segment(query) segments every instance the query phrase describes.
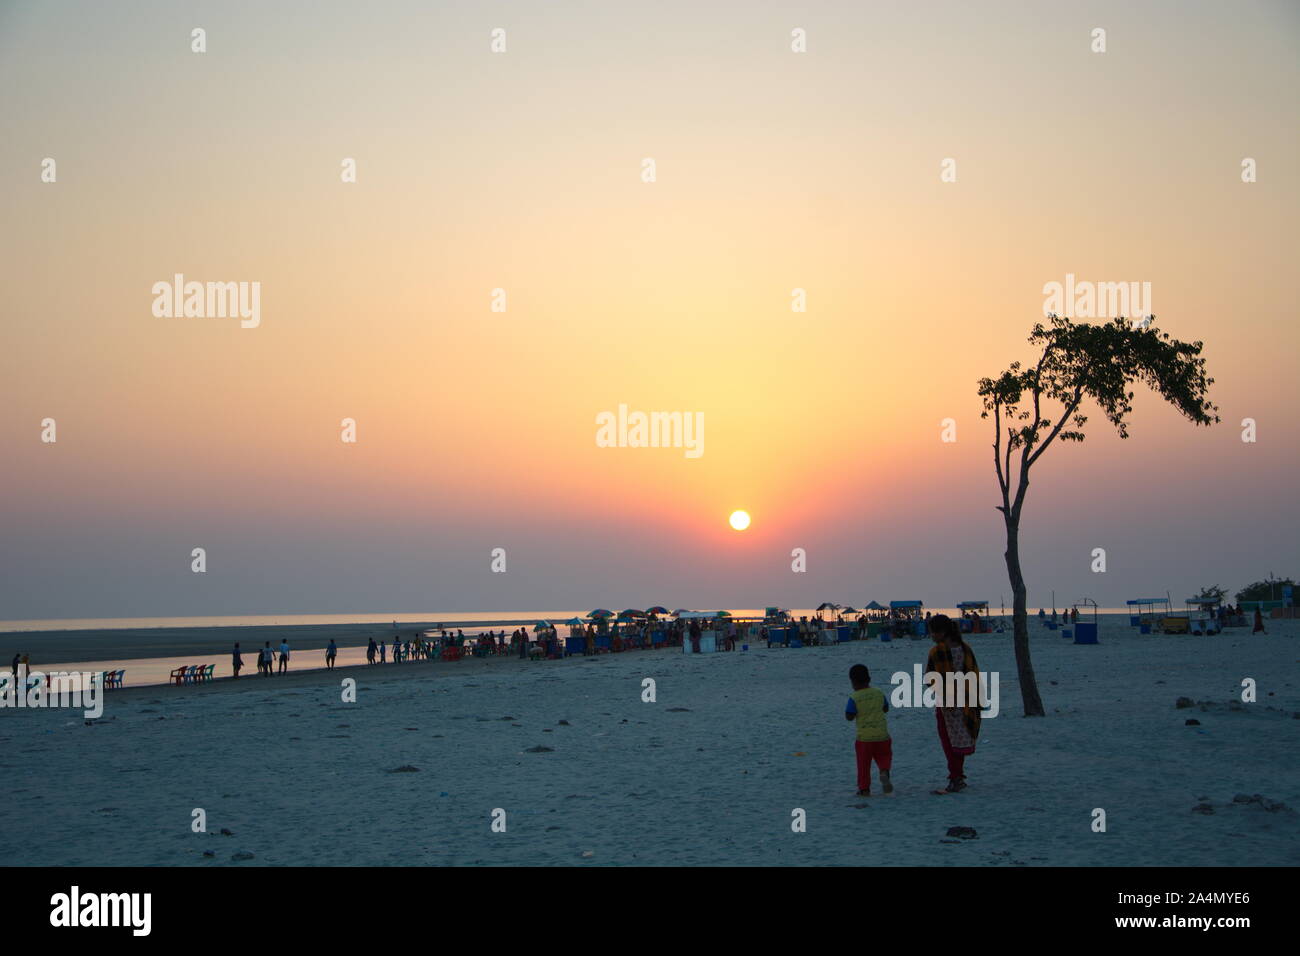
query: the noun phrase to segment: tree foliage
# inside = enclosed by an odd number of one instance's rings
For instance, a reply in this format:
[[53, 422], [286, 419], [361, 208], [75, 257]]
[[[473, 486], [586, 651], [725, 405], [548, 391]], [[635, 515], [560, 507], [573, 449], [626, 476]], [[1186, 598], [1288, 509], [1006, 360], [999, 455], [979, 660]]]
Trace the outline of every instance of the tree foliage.
[[1289, 585], [1294, 588], [1295, 582], [1290, 578], [1259, 581], [1246, 586], [1236, 594], [1236, 602], [1253, 601], [1281, 600], [1283, 596], [1283, 587]]
[[1020, 509], [1024, 494], [1011, 498], [1011, 488], [1021, 485], [1013, 471], [1013, 455], [1019, 450], [1018, 469], [1023, 476], [1054, 440], [1083, 442], [1087, 416], [1080, 411], [1086, 399], [1097, 405], [1122, 438], [1128, 438], [1127, 421], [1135, 394], [1130, 385], [1140, 383], [1155, 391], [1195, 425], [1210, 425], [1220, 421], [1217, 407], [1206, 397], [1214, 379], [1207, 377], [1201, 342], [1184, 343], [1156, 329], [1153, 323], [1136, 327], [1121, 317], [1100, 325], [1080, 323], [1052, 314], [1047, 326], [1037, 322], [1029, 337], [1030, 344], [1042, 349], [1039, 360], [1029, 369], [1016, 361], [996, 379], [984, 378], [978, 382], [984, 417], [993, 416], [1002, 453], [994, 456], [1005, 510]]

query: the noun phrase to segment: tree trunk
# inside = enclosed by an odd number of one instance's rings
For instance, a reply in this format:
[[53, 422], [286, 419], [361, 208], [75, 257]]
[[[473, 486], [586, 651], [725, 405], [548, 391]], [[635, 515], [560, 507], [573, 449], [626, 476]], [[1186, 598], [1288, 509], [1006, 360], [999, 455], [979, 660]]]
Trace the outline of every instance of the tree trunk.
[[1013, 621], [1015, 654], [1025, 716], [1044, 716], [1045, 712], [1038, 690], [1030, 655], [1027, 609], [1027, 591], [1021, 570], [1018, 549], [1018, 520], [1008, 515], [1006, 519], [1007, 543], [1005, 558], [1013, 594]]

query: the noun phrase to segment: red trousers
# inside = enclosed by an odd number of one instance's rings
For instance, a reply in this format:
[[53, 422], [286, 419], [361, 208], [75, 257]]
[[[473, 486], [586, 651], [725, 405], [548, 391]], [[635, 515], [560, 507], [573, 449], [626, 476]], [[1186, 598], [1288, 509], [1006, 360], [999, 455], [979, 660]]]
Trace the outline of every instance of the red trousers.
[[871, 763], [874, 759], [880, 771], [887, 772], [892, 768], [892, 741], [887, 739], [882, 741], [855, 741], [855, 748], [857, 768], [858, 791], [869, 791], [871, 782]]
[[968, 751], [957, 752], [951, 745], [943, 715], [940, 709], [936, 708], [935, 710], [939, 735], [947, 762], [949, 779], [954, 781], [964, 779], [964, 757]]

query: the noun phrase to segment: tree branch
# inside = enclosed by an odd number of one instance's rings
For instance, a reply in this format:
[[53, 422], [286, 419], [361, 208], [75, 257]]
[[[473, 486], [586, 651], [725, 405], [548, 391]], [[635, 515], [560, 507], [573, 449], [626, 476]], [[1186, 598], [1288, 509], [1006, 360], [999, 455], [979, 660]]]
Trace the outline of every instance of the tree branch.
[[1028, 464], [1031, 466], [1049, 445], [1070, 419], [1081, 402], [1082, 394], [1082, 386], [1077, 386], [1073, 397], [1056, 425], [1029, 460]]
[[994, 453], [995, 467], [1003, 500], [1004, 506], [1009, 505], [1007, 480], [1004, 474], [1001, 462], [1001, 402], [995, 402], [994, 406], [995, 428], [995, 442], [993, 446]]

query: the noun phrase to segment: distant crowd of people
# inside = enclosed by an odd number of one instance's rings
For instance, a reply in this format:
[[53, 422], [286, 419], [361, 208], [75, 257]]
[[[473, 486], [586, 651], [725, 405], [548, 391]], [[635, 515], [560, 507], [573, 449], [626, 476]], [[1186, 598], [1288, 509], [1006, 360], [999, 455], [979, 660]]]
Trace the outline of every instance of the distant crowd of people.
[[[263, 676], [270, 676], [276, 672], [276, 664], [278, 659], [278, 673], [282, 674], [287, 673], [290, 659], [290, 648], [287, 638], [280, 643], [278, 656], [268, 640], [257, 652], [257, 663], [258, 673]], [[233, 677], [238, 678], [244, 666], [240, 643], [236, 641], [232, 654]], [[330, 648], [327, 654], [327, 667], [333, 667], [333, 656], [338, 652], [334, 642], [331, 638]]]

